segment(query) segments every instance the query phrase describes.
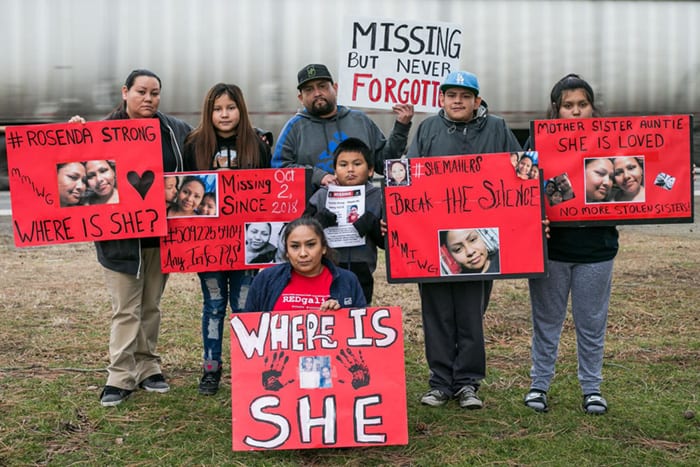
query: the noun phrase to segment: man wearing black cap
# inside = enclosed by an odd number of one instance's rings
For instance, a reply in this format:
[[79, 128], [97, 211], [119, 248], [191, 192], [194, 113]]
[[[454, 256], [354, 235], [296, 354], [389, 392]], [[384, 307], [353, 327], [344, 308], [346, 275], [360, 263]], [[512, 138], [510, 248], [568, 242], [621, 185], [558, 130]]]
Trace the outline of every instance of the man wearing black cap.
[[333, 166], [333, 153], [338, 144], [350, 137], [358, 138], [370, 147], [373, 153], [375, 169], [379, 171], [383, 169], [385, 159], [400, 158], [404, 153], [413, 115], [413, 106], [408, 104], [395, 104], [392, 109], [398, 116], [388, 140], [377, 126], [367, 115], [360, 111], [337, 105], [337, 85], [327, 67], [321, 64], [310, 64], [298, 71], [298, 99], [304, 108], [286, 123], [279, 136], [272, 159], [272, 167], [313, 167], [312, 181], [314, 189], [336, 183]]
[[[419, 283], [426, 357], [430, 371], [430, 390], [422, 396], [421, 403], [431, 406], [442, 406], [452, 398], [457, 399], [460, 407], [467, 409], [480, 409], [483, 404], [477, 393], [486, 371], [486, 365], [482, 318], [488, 304], [492, 287], [492, 281], [476, 281]], [[419, 127], [406, 156], [416, 157], [513, 152], [521, 151], [520, 145], [502, 118], [489, 114], [486, 104], [479, 95], [480, 89], [478, 79], [474, 74], [464, 71], [454, 71], [447, 76], [440, 88], [439, 98], [442, 109], [435, 115], [424, 120]]]

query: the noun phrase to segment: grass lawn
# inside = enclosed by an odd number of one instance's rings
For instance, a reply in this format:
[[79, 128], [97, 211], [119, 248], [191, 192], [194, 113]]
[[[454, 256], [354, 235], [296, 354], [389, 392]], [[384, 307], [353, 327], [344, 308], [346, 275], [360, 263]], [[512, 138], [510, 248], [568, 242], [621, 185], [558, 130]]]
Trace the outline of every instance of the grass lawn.
[[700, 458], [700, 295], [697, 284], [700, 261], [699, 225], [621, 227], [621, 248], [616, 263], [606, 345], [603, 390], [611, 412], [598, 418], [581, 412], [581, 396], [576, 374], [576, 355], [571, 318], [567, 319], [562, 339], [556, 377], [550, 392], [550, 413], [540, 415], [526, 408], [521, 401], [528, 387], [530, 323], [526, 280], [498, 280], [486, 318], [488, 375], [480, 392], [486, 405], [482, 411], [463, 411], [454, 401], [441, 408], [426, 408], [417, 401], [428, 386], [418, 297], [415, 284], [386, 285], [383, 267], [376, 273], [375, 305], [400, 305], [403, 311], [407, 386], [395, 388], [408, 394], [409, 445], [356, 449], [336, 449], [235, 453], [231, 451], [230, 382], [213, 398], [197, 395], [201, 349], [199, 282], [195, 274], [173, 274], [165, 292], [159, 352], [173, 390], [164, 395], [137, 392], [117, 408], [102, 408], [97, 400], [106, 376], [110, 303], [91, 243], [24, 249], [14, 249], [8, 218], [1, 218], [0, 239], [0, 465], [353, 465], [518, 465], [586, 466], [591, 465], [698, 465]]

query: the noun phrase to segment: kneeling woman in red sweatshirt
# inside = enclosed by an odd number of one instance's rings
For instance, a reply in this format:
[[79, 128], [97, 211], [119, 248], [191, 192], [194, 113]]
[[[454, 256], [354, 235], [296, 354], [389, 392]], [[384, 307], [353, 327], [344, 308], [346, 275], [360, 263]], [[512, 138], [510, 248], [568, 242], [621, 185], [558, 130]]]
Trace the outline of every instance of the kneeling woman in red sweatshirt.
[[301, 217], [289, 223], [284, 233], [285, 258], [287, 262], [262, 270], [255, 278], [249, 289], [244, 311], [278, 311], [307, 310], [336, 310], [342, 308], [367, 306], [358, 278], [352, 272], [336, 267], [330, 257], [333, 251], [328, 245], [321, 224], [311, 217]]

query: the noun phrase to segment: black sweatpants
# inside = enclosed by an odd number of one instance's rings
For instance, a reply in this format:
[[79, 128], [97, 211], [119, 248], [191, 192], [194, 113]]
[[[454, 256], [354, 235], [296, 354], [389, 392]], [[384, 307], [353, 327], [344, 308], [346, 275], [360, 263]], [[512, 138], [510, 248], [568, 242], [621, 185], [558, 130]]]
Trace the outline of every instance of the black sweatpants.
[[425, 283], [419, 284], [425, 342], [426, 357], [430, 371], [429, 383], [431, 388], [440, 390], [451, 397], [464, 385], [471, 384], [478, 387], [486, 372], [485, 348], [483, 330], [483, 315], [488, 305], [493, 283], [492, 281], [466, 281], [460, 282]]

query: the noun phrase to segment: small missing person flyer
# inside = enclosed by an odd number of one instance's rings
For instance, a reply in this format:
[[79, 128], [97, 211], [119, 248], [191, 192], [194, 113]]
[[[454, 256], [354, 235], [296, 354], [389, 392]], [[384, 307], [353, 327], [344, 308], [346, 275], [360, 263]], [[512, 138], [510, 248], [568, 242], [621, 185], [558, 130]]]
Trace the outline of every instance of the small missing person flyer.
[[356, 220], [365, 213], [365, 185], [351, 186], [328, 185], [328, 195], [326, 201], [326, 208], [336, 215], [338, 225], [324, 229], [329, 245], [334, 248], [360, 246], [366, 243], [365, 238], [360, 236], [353, 225]]

